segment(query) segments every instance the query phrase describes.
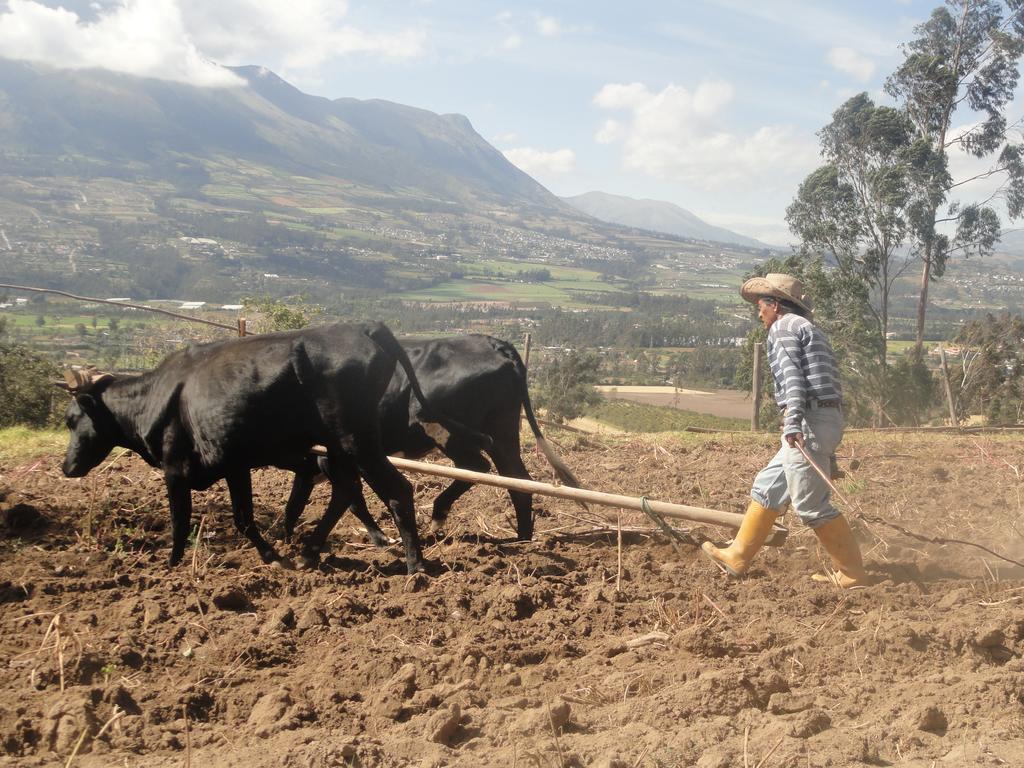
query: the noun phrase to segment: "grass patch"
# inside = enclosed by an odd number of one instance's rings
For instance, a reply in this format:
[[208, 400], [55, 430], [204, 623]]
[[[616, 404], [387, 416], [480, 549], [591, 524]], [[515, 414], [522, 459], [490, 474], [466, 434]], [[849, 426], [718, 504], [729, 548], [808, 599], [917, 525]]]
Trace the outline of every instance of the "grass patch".
[[16, 461], [45, 454], [60, 454], [66, 450], [68, 442], [68, 434], [66, 430], [37, 429], [22, 426], [0, 429], [0, 461], [5, 462]]
[[690, 427], [697, 427], [710, 429], [739, 430], [749, 429], [749, 420], [721, 417], [668, 407], [636, 403], [624, 400], [608, 399], [594, 406], [586, 411], [586, 416], [629, 432], [653, 432], [680, 431]]

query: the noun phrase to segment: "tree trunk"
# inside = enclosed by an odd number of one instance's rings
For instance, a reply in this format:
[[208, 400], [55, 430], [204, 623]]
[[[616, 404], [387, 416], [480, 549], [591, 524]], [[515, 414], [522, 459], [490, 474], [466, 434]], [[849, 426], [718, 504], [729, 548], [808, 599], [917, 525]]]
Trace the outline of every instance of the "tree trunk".
[[923, 257], [923, 265], [917, 313], [916, 330], [914, 353], [915, 362], [920, 362], [923, 358], [923, 338], [932, 260], [931, 257], [932, 245], [929, 244]]

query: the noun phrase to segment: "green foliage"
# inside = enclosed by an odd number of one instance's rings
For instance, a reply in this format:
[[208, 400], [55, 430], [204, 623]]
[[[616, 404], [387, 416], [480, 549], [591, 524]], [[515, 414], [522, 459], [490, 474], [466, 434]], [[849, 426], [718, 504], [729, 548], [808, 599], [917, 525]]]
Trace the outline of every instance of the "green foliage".
[[[1005, 115], [1019, 81], [1018, 63], [1024, 51], [1024, 9], [1018, 0], [975, 0], [953, 3], [934, 9], [929, 19], [915, 28], [916, 38], [904, 46], [905, 60], [886, 82], [885, 88], [913, 123], [919, 141], [927, 145], [932, 158], [923, 158], [913, 183], [917, 202], [909, 212], [908, 221], [923, 268], [917, 315], [916, 356], [921, 358], [929, 282], [943, 276], [949, 257], [991, 254], [1000, 232], [999, 216], [988, 203], [995, 195], [980, 203], [952, 204], [946, 212], [940, 212], [952, 189], [971, 179], [953, 179], [947, 169], [949, 147], [956, 145], [978, 159], [997, 155], [983, 177], [1001, 179], [1010, 219], [1019, 217], [1024, 207], [1024, 166], [1021, 143], [1015, 143]], [[962, 105], [985, 117], [958, 137], [949, 135], [957, 109]], [[948, 227], [951, 221], [956, 230], [952, 239], [939, 231], [939, 226]]]
[[930, 412], [937, 408], [942, 392], [941, 385], [934, 373], [922, 361], [910, 356], [902, 358], [889, 368], [885, 381], [887, 394], [884, 404], [883, 418], [886, 424], [918, 426], [926, 422]]
[[534, 381], [531, 391], [532, 400], [539, 407], [546, 409], [549, 418], [559, 422], [580, 416], [588, 406], [595, 404], [600, 400], [600, 396], [593, 387], [598, 382], [600, 359], [595, 355], [572, 352], [540, 367], [533, 373]]
[[54, 365], [22, 345], [0, 344], [0, 428], [21, 425], [41, 427], [52, 423], [53, 402], [56, 390], [52, 383], [59, 375]]
[[549, 269], [540, 268], [538, 269], [516, 270], [516, 278], [525, 282], [537, 283], [551, 280], [551, 273]]
[[1004, 315], [997, 317], [989, 314], [965, 325], [955, 339], [960, 346], [960, 359], [952, 358], [949, 365], [958, 416], [962, 418], [973, 413], [984, 414], [989, 424], [1017, 424], [1024, 421], [1024, 318], [1017, 315]]
[[322, 309], [299, 300], [283, 301], [264, 296], [259, 298], [245, 298], [244, 303], [246, 311], [257, 315], [254, 323], [248, 328], [252, 332], [268, 332], [299, 329], [310, 325], [314, 319], [322, 313]]
[[719, 417], [665, 406], [658, 406], [615, 399], [603, 399], [597, 404], [586, 409], [586, 415], [602, 422], [627, 431], [642, 432], [682, 431], [689, 427], [696, 427], [709, 429], [740, 430], [749, 429], [749, 420]]
[[714, 347], [703, 345], [690, 350], [677, 353], [666, 363], [666, 368], [673, 385], [681, 388], [694, 387], [733, 388], [742, 357], [742, 351], [736, 347]]
[[[835, 265], [839, 280], [864, 282], [869, 291], [855, 291], [859, 315], [872, 321], [874, 335], [883, 341], [888, 330], [889, 298], [894, 281], [905, 271], [909, 257], [898, 256], [911, 228], [911, 210], [917, 203], [915, 182], [920, 164], [928, 162], [928, 147], [915, 142], [912, 122], [896, 109], [876, 106], [864, 92], [846, 101], [819, 134], [827, 164], [810, 174], [801, 185], [796, 198], [787, 210], [787, 219], [793, 232], [800, 237], [803, 250], [811, 255], [825, 254]], [[874, 342], [876, 377], [881, 382], [887, 364], [883, 344]]]
[[[46, 454], [51, 455], [65, 451], [68, 441], [68, 433], [66, 429], [38, 429], [25, 426], [0, 428], [0, 461], [6, 462], [15, 461]], [[57, 406], [63, 405], [65, 401], [58, 396], [56, 402]]]

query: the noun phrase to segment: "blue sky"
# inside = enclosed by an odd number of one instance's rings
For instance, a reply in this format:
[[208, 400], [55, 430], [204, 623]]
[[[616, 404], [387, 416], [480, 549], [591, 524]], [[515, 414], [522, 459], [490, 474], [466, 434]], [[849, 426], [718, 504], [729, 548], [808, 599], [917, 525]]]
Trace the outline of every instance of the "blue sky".
[[0, 0], [0, 53], [73, 67], [98, 66], [219, 87], [230, 84], [207, 63], [264, 64], [305, 91], [329, 97], [382, 98], [432, 110], [465, 114], [484, 137], [557, 195], [573, 195], [592, 190], [674, 202], [708, 221], [778, 245], [790, 241], [783, 216], [801, 179], [818, 164], [816, 133], [845, 99], [863, 90], [883, 102], [882, 83], [901, 60], [900, 47], [937, 4], [936, 0], [863, 0], [857, 3], [778, 0], [768, 3], [727, 0], [526, 3], [441, 0], [289, 0]]

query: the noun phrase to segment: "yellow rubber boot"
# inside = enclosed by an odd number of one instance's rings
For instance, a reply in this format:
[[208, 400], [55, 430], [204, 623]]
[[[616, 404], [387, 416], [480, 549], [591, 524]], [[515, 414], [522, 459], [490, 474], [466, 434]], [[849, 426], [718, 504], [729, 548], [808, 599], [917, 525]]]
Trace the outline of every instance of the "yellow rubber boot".
[[741, 577], [748, 569], [751, 562], [766, 540], [779, 514], [779, 510], [768, 508], [755, 501], [751, 501], [734, 541], [725, 549], [716, 548], [709, 542], [703, 542], [701, 549], [704, 555], [723, 571], [733, 577]]
[[820, 542], [830, 556], [837, 570], [831, 574], [815, 574], [811, 577], [816, 581], [833, 583], [842, 588], [847, 588], [867, 585], [871, 581], [864, 567], [860, 550], [848, 522], [844, 516], [841, 515], [814, 529]]

